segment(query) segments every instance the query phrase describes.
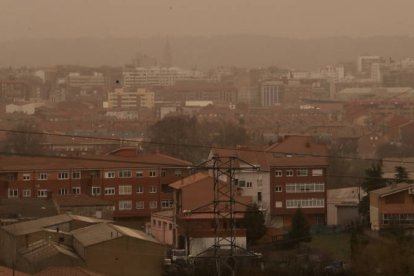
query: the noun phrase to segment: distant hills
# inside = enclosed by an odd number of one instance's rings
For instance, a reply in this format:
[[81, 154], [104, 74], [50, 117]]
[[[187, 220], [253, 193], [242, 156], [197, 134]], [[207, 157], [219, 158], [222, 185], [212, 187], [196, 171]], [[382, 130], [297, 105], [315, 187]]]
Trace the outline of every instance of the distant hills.
[[[282, 38], [258, 35], [231, 35], [227, 36], [205, 36], [169, 37], [173, 55], [173, 63], [179, 67], [205, 69], [217, 66], [232, 65], [242, 67], [264, 67], [275, 65], [280, 67], [300, 69], [315, 69], [323, 65], [346, 61], [356, 61], [357, 56], [363, 54], [373, 54], [398, 59], [409, 56], [414, 56], [414, 37], [392, 36], [380, 36], [360, 38], [340, 37], [327, 38], [299, 39]], [[121, 66], [130, 62], [133, 56], [138, 52], [158, 58], [162, 58], [166, 41], [166, 37], [130, 38], [121, 38], [110, 37], [106, 38], [31, 39], [24, 39], [16, 41], [0, 41], [0, 66], [28, 66], [66, 64], [74, 64], [95, 66], [104, 65], [110, 65]]]

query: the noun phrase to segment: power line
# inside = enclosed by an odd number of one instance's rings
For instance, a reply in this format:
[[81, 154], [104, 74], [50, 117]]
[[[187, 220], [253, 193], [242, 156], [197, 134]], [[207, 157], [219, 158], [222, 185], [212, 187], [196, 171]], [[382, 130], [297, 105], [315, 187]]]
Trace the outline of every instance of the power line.
[[[94, 161], [112, 163], [143, 165], [156, 166], [161, 167], [164, 169], [177, 169], [200, 170], [208, 170], [213, 169], [213, 167], [205, 164], [201, 165], [171, 165], [171, 163], [152, 162], [148, 162], [136, 160], [126, 160], [97, 158], [87, 157], [58, 156], [37, 154], [33, 155], [22, 154], [18, 154], [6, 152], [0, 152], [0, 155], [15, 156], [26, 157], [30, 157], [37, 158], [35, 157], [45, 158], [69, 160], [86, 161]], [[373, 177], [358, 175], [346, 175], [332, 174], [326, 173], [325, 176], [328, 177], [340, 178], [361, 179], [383, 180], [390, 181], [394, 181], [398, 179], [396, 178]], [[267, 172], [269, 171], [259, 169], [251, 170], [251, 172], [257, 171], [258, 172]], [[9, 169], [0, 169], [0, 172], [7, 172], [12, 171]], [[75, 166], [71, 169], [86, 169], [84, 168]], [[241, 169], [233, 168], [241, 171], [246, 171], [246, 168], [239, 168]], [[414, 179], [408, 178], [407, 177], [406, 181], [414, 181]], [[21, 170], [12, 170], [15, 171], [28, 171], [21, 168]], [[119, 168], [125, 168], [125, 166], [120, 166]], [[95, 169], [93, 168], [85, 168], [88, 169]]]
[[[289, 155], [304, 156], [315, 157], [328, 158], [352, 160], [360, 160], [364, 161], [377, 162], [384, 161], [392, 163], [401, 163], [401, 161], [397, 160], [390, 159], [372, 158], [366, 158], [351, 156], [327, 155], [310, 153], [292, 152], [288, 152], [268, 151], [255, 149], [243, 148], [237, 148], [213, 146], [208, 145], [194, 144], [185, 144], [173, 143], [150, 141], [131, 139], [113, 138], [107, 137], [87, 136], [77, 135], [61, 134], [42, 132], [32, 131], [28, 131], [5, 129], [0, 129], [0, 132], [5, 132], [23, 134], [43, 135], [50, 136], [70, 138], [113, 141], [122, 142], [126, 142], [147, 144], [167, 146], [176, 147], [186, 147], [201, 148], [217, 150], [224, 150], [239, 151], [260, 153], [279, 154]], [[414, 161], [404, 161], [403, 163], [414, 164]]]

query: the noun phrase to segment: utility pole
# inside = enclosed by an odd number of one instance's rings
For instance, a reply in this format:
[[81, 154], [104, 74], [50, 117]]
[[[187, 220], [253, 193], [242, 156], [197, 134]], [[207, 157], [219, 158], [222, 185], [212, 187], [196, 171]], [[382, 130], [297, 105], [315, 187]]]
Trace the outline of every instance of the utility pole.
[[214, 259], [216, 268], [216, 275], [221, 276], [223, 267], [230, 271], [231, 275], [235, 276], [237, 271], [237, 266], [241, 258], [257, 257], [257, 254], [249, 251], [242, 247], [237, 245], [237, 233], [236, 220], [241, 217], [236, 216], [247, 212], [236, 210], [236, 204], [247, 207], [244, 203], [236, 201], [236, 197], [237, 185], [235, 176], [235, 172], [241, 169], [240, 164], [244, 165], [243, 170], [258, 171], [257, 167], [234, 156], [225, 157], [213, 156], [211, 159], [198, 166], [199, 169], [206, 169], [212, 172], [214, 183], [214, 198], [212, 203], [207, 204], [213, 207], [213, 211], [201, 211], [206, 205], [190, 211], [190, 213], [208, 213], [213, 214], [214, 226], [214, 245], [193, 258]]

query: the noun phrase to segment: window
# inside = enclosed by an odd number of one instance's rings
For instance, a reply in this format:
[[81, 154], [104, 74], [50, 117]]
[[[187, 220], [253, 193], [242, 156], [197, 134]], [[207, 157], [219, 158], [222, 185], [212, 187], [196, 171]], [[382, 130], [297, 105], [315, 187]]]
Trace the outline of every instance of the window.
[[150, 201], [149, 204], [149, 208], [152, 209], [156, 209], [157, 207], [157, 201]]
[[262, 179], [258, 179], [257, 181], [257, 185], [258, 187], [262, 187], [263, 186]]
[[248, 188], [252, 188], [252, 182], [246, 182], [246, 187]]
[[136, 177], [143, 177], [144, 175], [143, 171], [142, 170], [138, 170], [137, 172], [136, 170]]
[[16, 188], [9, 188], [8, 191], [8, 197], [10, 198], [14, 198], [18, 197], [18, 189]]
[[144, 209], [145, 205], [144, 206], [144, 201], [137, 201], [136, 204], [136, 209]]
[[23, 197], [31, 197], [31, 190], [29, 189], [24, 189], [22, 193], [23, 195]]
[[275, 187], [275, 192], [282, 192], [282, 186], [278, 185], [276, 186]]
[[101, 188], [99, 187], [93, 186], [92, 189], [92, 194], [93, 196], [100, 195], [101, 193]]
[[23, 174], [22, 178], [24, 182], [25, 181], [29, 181], [31, 179], [30, 174]]
[[38, 178], [38, 180], [47, 180], [48, 178], [48, 174], [46, 173], [39, 173]]
[[104, 194], [107, 195], [115, 195], [115, 188], [113, 187], [106, 187], [104, 190]]
[[161, 172], [161, 176], [164, 177], [166, 176], [166, 170], [162, 169]]
[[150, 186], [149, 194], [150, 193], [156, 193], [157, 191], [157, 187], [155, 186]]
[[305, 199], [292, 199], [286, 200], [286, 208], [324, 208], [325, 206], [325, 202], [324, 198], [309, 198]]
[[173, 201], [171, 200], [162, 200], [161, 203], [161, 208], [165, 209], [170, 208], [172, 208], [173, 204]]
[[81, 187], [72, 187], [72, 194], [75, 194], [76, 195], [81, 193]]
[[58, 194], [61, 195], [66, 195], [67, 193], [67, 189], [63, 188], [61, 188], [60, 190], [59, 188]]
[[132, 186], [130, 185], [120, 185], [118, 189], [118, 194], [121, 195], [131, 195], [132, 193]]
[[287, 177], [291, 177], [294, 176], [294, 171], [292, 169], [288, 169], [287, 171], [286, 169], [286, 175]]
[[172, 223], [169, 223], [169, 230], [172, 230]]
[[58, 179], [61, 180], [69, 179], [69, 172], [59, 172], [58, 175]]
[[149, 176], [152, 177], [156, 177], [156, 170], [152, 169], [154, 170], [150, 170], [149, 172]]
[[283, 202], [281, 201], [275, 201], [275, 207], [278, 208], [283, 208]]
[[131, 170], [121, 170], [118, 172], [118, 176], [121, 178], [128, 178], [132, 177], [132, 173]]
[[262, 192], [258, 192], [257, 195], [257, 199], [260, 203], [262, 200]]
[[144, 191], [144, 187], [142, 185], [138, 185], [136, 189], [136, 193], [143, 193]]
[[300, 168], [296, 170], [297, 176], [308, 176], [308, 169], [304, 168]]
[[41, 189], [37, 190], [37, 197], [47, 197], [48, 191], [47, 189]]
[[115, 178], [116, 176], [116, 175], [115, 171], [107, 171], [105, 172], [104, 173], [104, 178]]
[[323, 169], [313, 169], [312, 172], [312, 176], [323, 176]]
[[238, 185], [240, 188], [244, 188], [246, 185], [246, 184], [245, 180], [238, 180]]
[[286, 192], [289, 193], [299, 193], [318, 192], [324, 192], [325, 190], [325, 184], [323, 183], [288, 183], [290, 184], [286, 184]]
[[283, 174], [282, 170], [275, 170], [275, 177], [282, 177], [283, 175]]
[[132, 201], [130, 200], [121, 200], [123, 201], [119, 201], [119, 210], [131, 210], [132, 208]]
[[81, 179], [81, 172], [79, 171], [73, 171], [72, 174], [72, 179]]
[[174, 173], [175, 176], [182, 176], [182, 171], [180, 170], [175, 170]]

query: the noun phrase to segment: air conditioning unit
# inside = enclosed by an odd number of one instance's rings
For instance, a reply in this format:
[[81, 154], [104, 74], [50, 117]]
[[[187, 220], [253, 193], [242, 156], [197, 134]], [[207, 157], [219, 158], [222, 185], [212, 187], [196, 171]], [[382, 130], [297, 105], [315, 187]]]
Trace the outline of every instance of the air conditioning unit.
[[409, 186], [408, 193], [409, 194], [414, 194], [414, 186], [410, 187]]

